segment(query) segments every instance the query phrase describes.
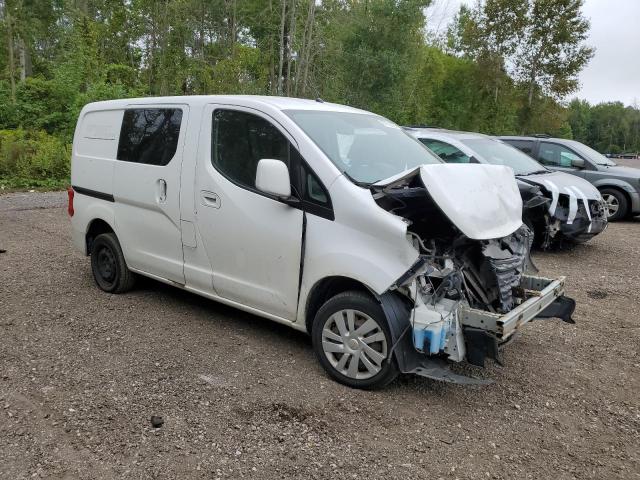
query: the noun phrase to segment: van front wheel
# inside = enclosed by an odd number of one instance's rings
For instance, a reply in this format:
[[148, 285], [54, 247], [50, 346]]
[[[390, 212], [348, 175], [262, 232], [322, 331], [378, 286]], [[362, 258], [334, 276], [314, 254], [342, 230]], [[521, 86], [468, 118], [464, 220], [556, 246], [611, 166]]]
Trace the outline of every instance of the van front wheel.
[[339, 382], [353, 388], [371, 389], [383, 387], [395, 379], [399, 372], [394, 359], [390, 358], [392, 342], [386, 319], [381, 307], [370, 295], [355, 290], [339, 294], [327, 301], [316, 314], [312, 329], [312, 338], [314, 350], [321, 364], [330, 376]]
[[97, 236], [93, 242], [91, 253], [91, 261], [92, 271], [95, 281], [99, 288], [106, 292], [113, 293], [122, 293], [131, 289], [135, 281], [135, 274], [128, 269], [119, 243], [114, 233], [105, 233]]

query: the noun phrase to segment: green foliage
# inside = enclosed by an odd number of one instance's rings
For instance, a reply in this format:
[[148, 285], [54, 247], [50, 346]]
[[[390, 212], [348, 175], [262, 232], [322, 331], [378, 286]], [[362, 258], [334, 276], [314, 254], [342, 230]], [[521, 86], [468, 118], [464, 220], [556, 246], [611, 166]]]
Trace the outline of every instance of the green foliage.
[[570, 102], [569, 107], [568, 119], [571, 129], [573, 138], [582, 141], [587, 138], [589, 125], [591, 120], [591, 114], [590, 116], [591, 107], [588, 102], [584, 100], [575, 99]]
[[25, 186], [67, 181], [69, 149], [78, 113], [87, 102], [155, 95], [230, 94], [267, 94], [319, 98], [371, 110], [404, 124], [422, 123], [496, 134], [544, 132], [580, 139], [600, 148], [627, 148], [638, 143], [638, 110], [616, 106], [592, 107], [587, 104], [564, 106], [559, 102], [576, 88], [575, 77], [592, 53], [583, 43], [589, 25], [580, 15], [582, 0], [484, 0], [472, 8], [462, 7], [441, 47], [426, 40], [424, 10], [432, 0], [98, 0], [0, 0], [0, 130], [0, 178]]
[[420, 37], [424, 24], [424, 17], [422, 11], [430, 2], [413, 0], [371, 0], [367, 2], [354, 2], [335, 20], [338, 24], [333, 41], [339, 42], [341, 49], [332, 62], [342, 74], [340, 89], [343, 101], [349, 104], [381, 113], [393, 119], [399, 118], [404, 96], [404, 87], [407, 78], [415, 67], [415, 62], [421, 42]]
[[640, 110], [636, 107], [626, 107], [620, 102], [601, 103], [592, 107], [588, 102], [575, 99], [569, 105], [569, 121], [574, 138], [591, 146], [601, 152], [609, 153], [640, 152]]
[[70, 146], [60, 139], [43, 131], [17, 129], [13, 130], [0, 130], [0, 185], [7, 185], [11, 187], [22, 186], [39, 186], [60, 185], [68, 181], [69, 173], [71, 150]]
[[211, 80], [208, 82], [206, 92], [212, 94], [264, 94], [268, 93], [267, 87], [268, 81], [268, 73], [265, 65], [261, 62], [260, 53], [257, 49], [247, 46], [239, 45], [231, 58], [220, 60], [210, 71]]
[[50, 133], [65, 130], [67, 125], [71, 120], [67, 114], [67, 104], [69, 100], [61, 89], [56, 81], [46, 80], [40, 77], [28, 78], [18, 85], [16, 97], [16, 124], [24, 128], [38, 130], [45, 130]]
[[[593, 55], [593, 50], [584, 44], [588, 34], [589, 23], [581, 14], [583, 0], [487, 0], [477, 3], [473, 11], [463, 5], [448, 33], [448, 46], [456, 53], [475, 60], [478, 64], [483, 66], [480, 84], [483, 89], [499, 91], [507, 87], [508, 80], [514, 81], [520, 96], [517, 117], [519, 133], [543, 130], [558, 131], [563, 122], [558, 116], [558, 107], [549, 104], [550, 99], [557, 101], [576, 90], [578, 86], [577, 76]], [[541, 118], [545, 113], [550, 116]]]

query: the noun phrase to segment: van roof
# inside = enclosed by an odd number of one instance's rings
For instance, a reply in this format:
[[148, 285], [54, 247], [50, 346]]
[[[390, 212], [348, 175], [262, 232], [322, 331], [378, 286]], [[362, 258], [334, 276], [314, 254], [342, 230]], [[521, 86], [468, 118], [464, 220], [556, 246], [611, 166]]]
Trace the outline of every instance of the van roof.
[[371, 113], [343, 105], [326, 102], [319, 100], [274, 96], [244, 95], [193, 95], [187, 96], [143, 97], [112, 100], [90, 103], [85, 106], [85, 110], [97, 110], [106, 108], [122, 108], [135, 105], [162, 104], [186, 104], [192, 106], [200, 106], [213, 103], [241, 106], [266, 106], [280, 110], [309, 110], [363, 113]]

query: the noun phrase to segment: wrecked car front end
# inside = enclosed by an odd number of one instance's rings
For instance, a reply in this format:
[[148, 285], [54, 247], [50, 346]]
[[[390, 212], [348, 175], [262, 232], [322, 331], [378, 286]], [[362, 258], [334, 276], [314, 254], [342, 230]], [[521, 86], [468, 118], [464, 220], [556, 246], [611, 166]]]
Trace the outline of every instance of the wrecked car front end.
[[418, 260], [380, 299], [389, 321], [395, 345], [395, 354], [400, 370], [442, 380], [464, 383], [478, 383], [474, 379], [453, 373], [448, 367], [451, 362], [465, 362], [483, 367], [487, 357], [500, 362], [499, 347], [510, 339], [528, 322], [537, 318], [556, 317], [569, 322], [575, 306], [574, 301], [564, 296], [564, 278], [548, 279], [527, 274], [532, 268], [529, 252], [533, 234], [521, 221], [522, 201], [510, 170], [505, 167], [485, 165], [428, 165], [372, 186], [372, 193], [379, 206], [400, 217], [407, 223], [407, 238], [420, 253]]
[[[529, 219], [530, 224], [538, 236], [536, 243], [543, 249], [567, 240], [574, 243], [583, 243], [589, 240], [606, 229], [608, 213], [606, 205], [597, 189], [587, 182], [560, 172], [548, 173], [537, 175], [517, 176], [524, 202], [524, 217]], [[540, 195], [526, 195], [531, 190], [539, 191]], [[539, 203], [540, 197], [547, 199], [543, 206]]]

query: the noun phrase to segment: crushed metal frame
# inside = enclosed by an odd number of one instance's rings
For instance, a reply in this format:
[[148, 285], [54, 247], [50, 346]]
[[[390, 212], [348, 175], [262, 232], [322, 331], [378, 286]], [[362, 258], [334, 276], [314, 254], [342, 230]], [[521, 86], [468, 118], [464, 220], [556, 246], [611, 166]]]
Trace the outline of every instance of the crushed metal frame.
[[472, 308], [462, 305], [458, 307], [458, 315], [463, 326], [478, 328], [493, 333], [501, 341], [505, 341], [524, 325], [535, 318], [557, 299], [564, 294], [565, 276], [554, 280], [542, 277], [523, 275], [520, 286], [526, 300], [506, 314], [499, 314]]

